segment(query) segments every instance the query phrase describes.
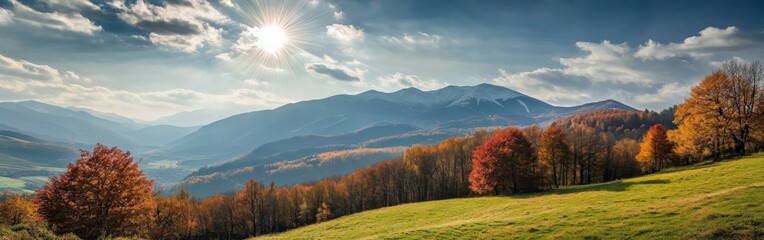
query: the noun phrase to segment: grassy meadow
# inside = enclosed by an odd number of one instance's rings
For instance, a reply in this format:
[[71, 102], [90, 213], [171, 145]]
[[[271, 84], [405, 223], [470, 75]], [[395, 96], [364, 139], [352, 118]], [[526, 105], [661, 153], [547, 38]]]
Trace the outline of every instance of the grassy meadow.
[[25, 193], [34, 193], [36, 189], [40, 188], [48, 182], [50, 177], [46, 176], [35, 176], [13, 177], [4, 177], [0, 176], [0, 191], [6, 192]]
[[525, 239], [758, 239], [764, 238], [764, 152], [748, 157], [716, 163], [705, 163], [626, 180], [592, 185], [570, 187], [546, 192], [525, 195], [455, 199], [408, 204], [363, 212], [277, 234], [259, 237], [263, 239], [474, 239], [497, 239], [502, 238]]

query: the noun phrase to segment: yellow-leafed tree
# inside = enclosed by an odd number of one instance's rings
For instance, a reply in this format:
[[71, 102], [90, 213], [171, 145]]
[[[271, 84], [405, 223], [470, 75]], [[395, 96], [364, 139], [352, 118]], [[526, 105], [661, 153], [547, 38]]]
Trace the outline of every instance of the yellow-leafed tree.
[[29, 198], [21, 195], [11, 194], [2, 201], [0, 203], [0, 224], [10, 225], [34, 223], [40, 221], [40, 219], [36, 212], [37, 210], [36, 206], [31, 202]]
[[645, 172], [656, 172], [668, 166], [674, 158], [673, 155], [673, 143], [668, 138], [666, 129], [660, 124], [656, 124], [651, 127], [643, 139], [640, 145], [640, 151], [636, 158], [640, 165], [641, 169]]

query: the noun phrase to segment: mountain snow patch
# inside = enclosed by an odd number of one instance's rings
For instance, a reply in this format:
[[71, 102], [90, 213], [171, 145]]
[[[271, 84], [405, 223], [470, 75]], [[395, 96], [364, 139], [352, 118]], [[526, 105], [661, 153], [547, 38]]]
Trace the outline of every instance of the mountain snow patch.
[[530, 112], [528, 106], [521, 100], [520, 99], [516, 99], [516, 101], [524, 107], [529, 114]]

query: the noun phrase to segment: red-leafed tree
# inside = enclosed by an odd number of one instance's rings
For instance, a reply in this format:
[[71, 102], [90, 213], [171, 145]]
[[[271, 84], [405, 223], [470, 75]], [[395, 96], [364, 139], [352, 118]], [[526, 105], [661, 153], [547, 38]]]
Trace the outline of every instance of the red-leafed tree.
[[36, 202], [39, 206], [39, 213], [51, 226], [54, 231], [60, 233], [73, 233], [84, 239], [96, 239], [100, 237], [136, 236], [146, 237], [153, 222], [153, 212], [156, 207], [153, 195], [153, 182], [148, 180], [128, 152], [123, 152], [116, 147], [110, 148], [98, 143], [92, 152], [82, 151], [81, 158], [75, 163], [69, 164], [68, 170], [59, 177], [53, 177], [50, 182], [37, 192]]
[[472, 160], [473, 164], [469, 179], [470, 183], [470, 189], [477, 194], [484, 194], [492, 192], [497, 194], [506, 193], [515, 193], [530, 190], [535, 187], [536, 175], [536, 162], [533, 156], [535, 151], [525, 135], [522, 131], [516, 128], [508, 128], [497, 133], [474, 151]]

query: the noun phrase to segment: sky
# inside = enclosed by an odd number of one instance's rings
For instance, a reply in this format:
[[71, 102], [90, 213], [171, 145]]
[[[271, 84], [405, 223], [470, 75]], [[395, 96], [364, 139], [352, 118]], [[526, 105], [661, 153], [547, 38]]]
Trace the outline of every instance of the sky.
[[506, 87], [555, 105], [570, 106], [612, 98], [634, 107], [658, 110], [679, 103], [689, 95], [689, 90], [724, 61], [735, 58], [745, 61], [764, 60], [764, 1], [528, 1], [378, 0], [374, 1], [186, 0], [0, 0], [0, 101], [36, 100], [61, 106], [74, 106], [114, 113], [140, 120], [150, 120], [180, 112], [203, 109], [223, 115], [273, 108], [289, 103], [341, 94], [354, 94], [373, 89], [388, 92], [410, 87], [431, 90], [450, 85], [471, 85], [489, 83]]

